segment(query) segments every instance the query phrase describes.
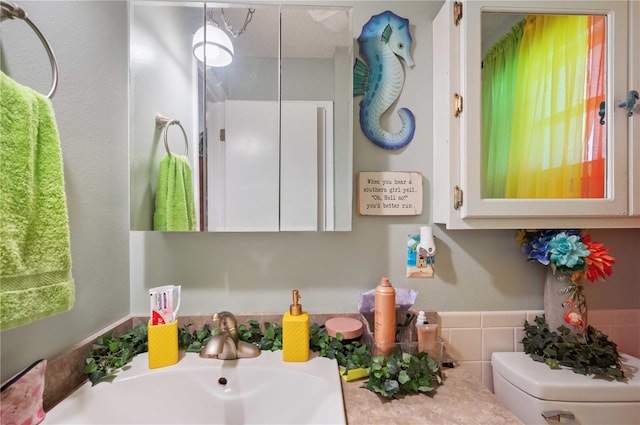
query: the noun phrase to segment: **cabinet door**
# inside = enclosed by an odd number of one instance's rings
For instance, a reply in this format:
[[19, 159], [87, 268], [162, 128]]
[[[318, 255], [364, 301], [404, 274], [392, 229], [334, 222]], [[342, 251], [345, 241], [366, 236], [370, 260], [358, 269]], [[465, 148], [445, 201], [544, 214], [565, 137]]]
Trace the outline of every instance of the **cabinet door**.
[[[629, 216], [629, 129], [626, 114], [616, 106], [627, 94], [628, 16], [629, 3], [624, 1], [578, 3], [561, 1], [547, 2], [523, 1], [508, 3], [501, 1], [465, 2], [460, 29], [460, 50], [462, 54], [460, 74], [460, 89], [464, 102], [464, 109], [459, 118], [460, 132], [460, 185], [464, 192], [464, 199], [459, 211], [461, 219], [488, 218], [566, 217]], [[534, 127], [529, 127], [529, 123], [515, 120], [509, 126], [510, 136], [508, 148], [498, 148], [508, 150], [505, 169], [510, 173], [502, 176], [508, 186], [539, 186], [529, 192], [492, 192], [487, 189], [489, 176], [494, 170], [489, 164], [485, 135], [488, 124], [483, 119], [482, 108], [488, 106], [483, 99], [481, 68], [483, 63], [483, 23], [498, 12], [502, 14], [543, 17], [566, 15], [604, 18], [603, 78], [605, 123], [602, 130], [604, 142], [603, 155], [599, 162], [602, 166], [601, 193], [591, 197], [580, 190], [583, 179], [578, 172], [574, 177], [565, 170], [580, 170], [592, 166], [583, 153], [576, 154], [578, 162], [563, 157], [571, 156], [566, 145], [546, 144], [555, 137]], [[558, 95], [558, 85], [545, 92], [546, 83], [532, 90], [533, 83], [527, 80], [528, 92], [522, 100], [512, 98], [512, 92], [506, 92], [501, 100], [504, 107], [512, 112], [524, 105], [534, 110], [521, 115], [527, 120], [542, 115], [553, 134], [559, 126], [555, 120], [558, 105], [566, 110], [576, 108], [575, 99]], [[548, 55], [568, 84], [573, 83], [577, 89], [586, 84], [584, 75], [589, 73], [573, 70], [570, 60], [563, 57], [557, 50]], [[551, 150], [534, 169], [536, 177], [521, 175], [530, 166], [514, 160], [516, 145], [531, 138], [527, 151], [520, 156], [527, 160], [544, 150]], [[561, 129], [563, 141], [575, 138], [589, 139], [588, 131], [582, 123]], [[574, 40], [569, 35], [567, 41], [556, 35], [552, 42], [554, 46], [566, 42], [563, 47], [569, 54], [574, 53]], [[534, 70], [524, 68], [522, 60], [517, 71], [538, 77], [543, 64]], [[534, 31], [549, 31], [550, 25], [544, 24]], [[556, 61], [567, 61], [558, 66]], [[537, 59], [529, 58], [531, 64]], [[519, 85], [518, 93], [524, 89]]]
[[279, 112], [278, 103], [274, 101], [235, 101], [227, 100], [225, 104], [226, 142], [226, 173], [224, 202], [225, 214], [225, 227], [227, 231], [279, 231]]
[[282, 101], [281, 106], [281, 114], [282, 118], [280, 152], [281, 156], [280, 165], [280, 231], [318, 231], [318, 157], [319, 135], [318, 108], [314, 102], [302, 102]]

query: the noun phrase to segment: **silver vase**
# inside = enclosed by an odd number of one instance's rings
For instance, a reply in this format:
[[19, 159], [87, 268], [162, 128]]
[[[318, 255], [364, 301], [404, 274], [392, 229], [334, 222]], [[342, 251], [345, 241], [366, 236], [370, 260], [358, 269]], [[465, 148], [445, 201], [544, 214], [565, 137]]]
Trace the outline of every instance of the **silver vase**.
[[587, 327], [587, 312], [586, 299], [583, 294], [581, 282], [573, 282], [567, 277], [554, 275], [550, 267], [545, 277], [544, 296], [544, 305], [545, 319], [551, 331], [555, 331], [561, 326], [566, 326], [574, 335], [581, 334]]

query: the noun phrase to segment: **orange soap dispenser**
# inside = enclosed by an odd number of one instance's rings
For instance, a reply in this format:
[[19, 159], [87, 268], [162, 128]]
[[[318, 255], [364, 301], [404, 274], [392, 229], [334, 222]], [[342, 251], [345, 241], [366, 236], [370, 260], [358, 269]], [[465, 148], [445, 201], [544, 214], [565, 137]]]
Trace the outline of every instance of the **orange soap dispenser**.
[[293, 290], [293, 304], [290, 305], [290, 310], [284, 314], [282, 324], [282, 341], [283, 361], [288, 362], [304, 362], [309, 360], [309, 316], [307, 312], [302, 311], [302, 306], [299, 302], [300, 296], [298, 290]]

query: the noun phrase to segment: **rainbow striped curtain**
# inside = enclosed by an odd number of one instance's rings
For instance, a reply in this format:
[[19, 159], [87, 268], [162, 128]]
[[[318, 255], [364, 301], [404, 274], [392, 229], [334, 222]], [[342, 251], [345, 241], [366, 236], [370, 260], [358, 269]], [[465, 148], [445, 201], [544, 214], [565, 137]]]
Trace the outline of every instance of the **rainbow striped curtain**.
[[525, 18], [488, 51], [483, 62], [482, 85], [482, 198], [601, 198], [605, 196], [605, 126], [600, 123], [599, 108], [605, 97], [605, 18], [601, 16], [570, 16], [536, 15]]

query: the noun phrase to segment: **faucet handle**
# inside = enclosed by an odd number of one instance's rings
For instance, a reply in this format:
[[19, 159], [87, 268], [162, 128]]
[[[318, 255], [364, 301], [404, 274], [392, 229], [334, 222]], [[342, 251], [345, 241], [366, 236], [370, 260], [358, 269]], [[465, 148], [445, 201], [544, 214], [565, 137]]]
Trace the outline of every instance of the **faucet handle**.
[[212, 320], [215, 327], [220, 327], [222, 331], [229, 333], [233, 333], [236, 331], [236, 327], [237, 323], [235, 317], [231, 312], [226, 311], [222, 311], [218, 313], [214, 313]]

